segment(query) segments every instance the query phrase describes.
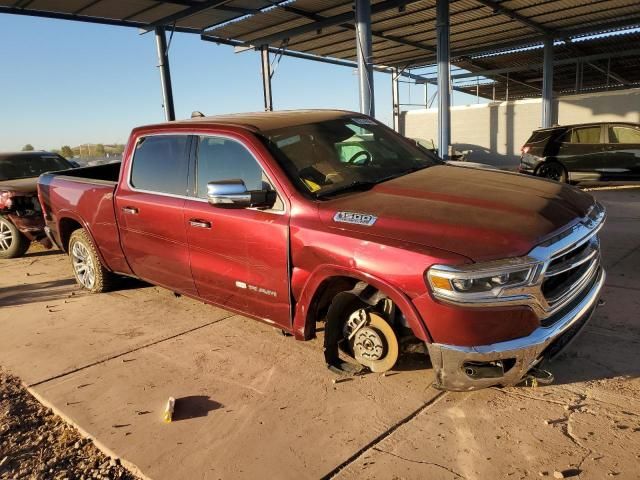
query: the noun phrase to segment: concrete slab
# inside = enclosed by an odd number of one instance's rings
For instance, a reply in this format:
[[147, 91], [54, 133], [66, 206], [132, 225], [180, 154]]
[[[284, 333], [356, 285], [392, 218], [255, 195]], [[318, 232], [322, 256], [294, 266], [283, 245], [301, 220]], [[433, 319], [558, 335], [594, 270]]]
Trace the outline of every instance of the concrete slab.
[[639, 440], [635, 428], [640, 407], [638, 399], [622, 395], [593, 393], [590, 387], [578, 393], [558, 387], [533, 389], [492, 389], [468, 394], [450, 394], [365, 453], [338, 475], [338, 479], [369, 479], [390, 478], [387, 473], [394, 472], [394, 478], [419, 480], [429, 478], [441, 480], [512, 478], [521, 479], [554, 478], [554, 472], [564, 472], [564, 478], [574, 477], [586, 480], [598, 480], [611, 477], [628, 480], [637, 479]]
[[[333, 384], [334, 376], [324, 366], [320, 342], [303, 343], [275, 334], [273, 329], [237, 315], [225, 321], [81, 371], [36, 387], [36, 392], [53, 403], [88, 432], [100, 439], [118, 454], [132, 462], [148, 476], [159, 479], [200, 478], [317, 478], [323, 476], [377, 437], [414, 412], [440, 393], [429, 387], [433, 377], [426, 363], [405, 365], [409, 369], [384, 376], [372, 374]], [[176, 421], [170, 424], [161, 423], [161, 413], [169, 395], [177, 398]]]
[[71, 276], [66, 255], [56, 254], [0, 262], [2, 274], [0, 285], [0, 363], [28, 384], [34, 384], [82, 367], [230, 316], [229, 312], [183, 298], [177, 298], [169, 291], [132, 281], [125, 282], [124, 286], [129, 288], [102, 295], [91, 295], [79, 290]]

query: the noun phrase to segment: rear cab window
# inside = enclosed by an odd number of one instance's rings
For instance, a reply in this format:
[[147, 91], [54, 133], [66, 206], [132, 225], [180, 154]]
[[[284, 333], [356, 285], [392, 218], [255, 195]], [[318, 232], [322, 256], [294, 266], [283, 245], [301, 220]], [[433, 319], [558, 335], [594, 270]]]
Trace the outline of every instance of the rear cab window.
[[133, 157], [130, 178], [131, 187], [148, 192], [173, 195], [186, 196], [188, 188], [188, 163], [187, 148], [190, 138], [186, 135], [153, 135], [140, 138], [137, 143]]

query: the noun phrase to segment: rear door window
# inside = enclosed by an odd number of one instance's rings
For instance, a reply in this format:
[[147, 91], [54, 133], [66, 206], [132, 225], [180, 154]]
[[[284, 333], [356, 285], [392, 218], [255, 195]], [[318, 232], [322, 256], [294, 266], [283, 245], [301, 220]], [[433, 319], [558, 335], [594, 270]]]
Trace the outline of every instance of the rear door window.
[[131, 186], [137, 189], [157, 193], [187, 196], [188, 166], [187, 153], [188, 135], [158, 135], [140, 138], [134, 153], [130, 179]]
[[609, 143], [622, 144], [640, 144], [640, 128], [636, 128], [627, 126], [611, 126], [608, 128], [609, 138]]
[[600, 126], [594, 126], [590, 127], [583, 127], [571, 129], [561, 137], [560, 141], [564, 143], [581, 144], [596, 144], [600, 143], [600, 134], [601, 130]]

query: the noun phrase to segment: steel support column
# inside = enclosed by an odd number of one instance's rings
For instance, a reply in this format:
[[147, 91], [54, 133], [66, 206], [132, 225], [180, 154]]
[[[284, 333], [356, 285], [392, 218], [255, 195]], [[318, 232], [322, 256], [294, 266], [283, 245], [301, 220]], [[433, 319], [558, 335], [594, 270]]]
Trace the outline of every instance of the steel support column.
[[264, 101], [264, 107], [265, 111], [273, 111], [273, 106], [271, 82], [271, 68], [269, 50], [267, 45], [265, 45], [260, 48], [261, 54], [261, 63], [262, 77]]
[[372, 56], [371, 13], [371, 9], [370, 0], [355, 0], [356, 45], [359, 80], [360, 111], [366, 115], [375, 116], [373, 75]]
[[553, 38], [546, 38], [544, 42], [543, 75], [542, 100], [542, 128], [548, 128], [552, 126], [554, 117], [553, 106]]
[[400, 73], [398, 68], [393, 68], [391, 73], [392, 87], [392, 97], [393, 128], [396, 132], [400, 132], [400, 113], [399, 90], [399, 81]]
[[163, 106], [165, 113], [165, 117], [167, 121], [171, 121], [175, 120], [175, 114], [172, 87], [169, 62], [168, 51], [164, 27], [155, 27], [155, 34], [158, 59], [158, 66], [160, 71], [160, 75], [163, 99]]
[[450, 114], [450, 48], [449, 39], [450, 25], [449, 4], [449, 0], [437, 0], [436, 11], [437, 53], [438, 100], [438, 144], [439, 156], [444, 159], [449, 159], [449, 148], [451, 141], [451, 134], [450, 129], [451, 125]]

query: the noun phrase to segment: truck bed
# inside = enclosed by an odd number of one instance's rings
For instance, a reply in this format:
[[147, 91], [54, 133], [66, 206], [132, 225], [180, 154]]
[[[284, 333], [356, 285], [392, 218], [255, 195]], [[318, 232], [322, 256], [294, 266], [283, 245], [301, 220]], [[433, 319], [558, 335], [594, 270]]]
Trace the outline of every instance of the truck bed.
[[113, 271], [124, 273], [130, 272], [120, 245], [119, 233], [114, 208], [114, 194], [120, 173], [121, 163], [110, 164], [45, 173], [38, 178], [38, 190], [47, 226], [51, 229], [51, 234], [57, 245], [66, 250], [70, 232], [79, 226], [89, 232], [106, 266]]
[[74, 169], [64, 170], [45, 174], [42, 176], [70, 177], [77, 181], [84, 181], [100, 183], [105, 182], [114, 184], [118, 182], [121, 166], [121, 162], [117, 162], [96, 166], [83, 167]]

